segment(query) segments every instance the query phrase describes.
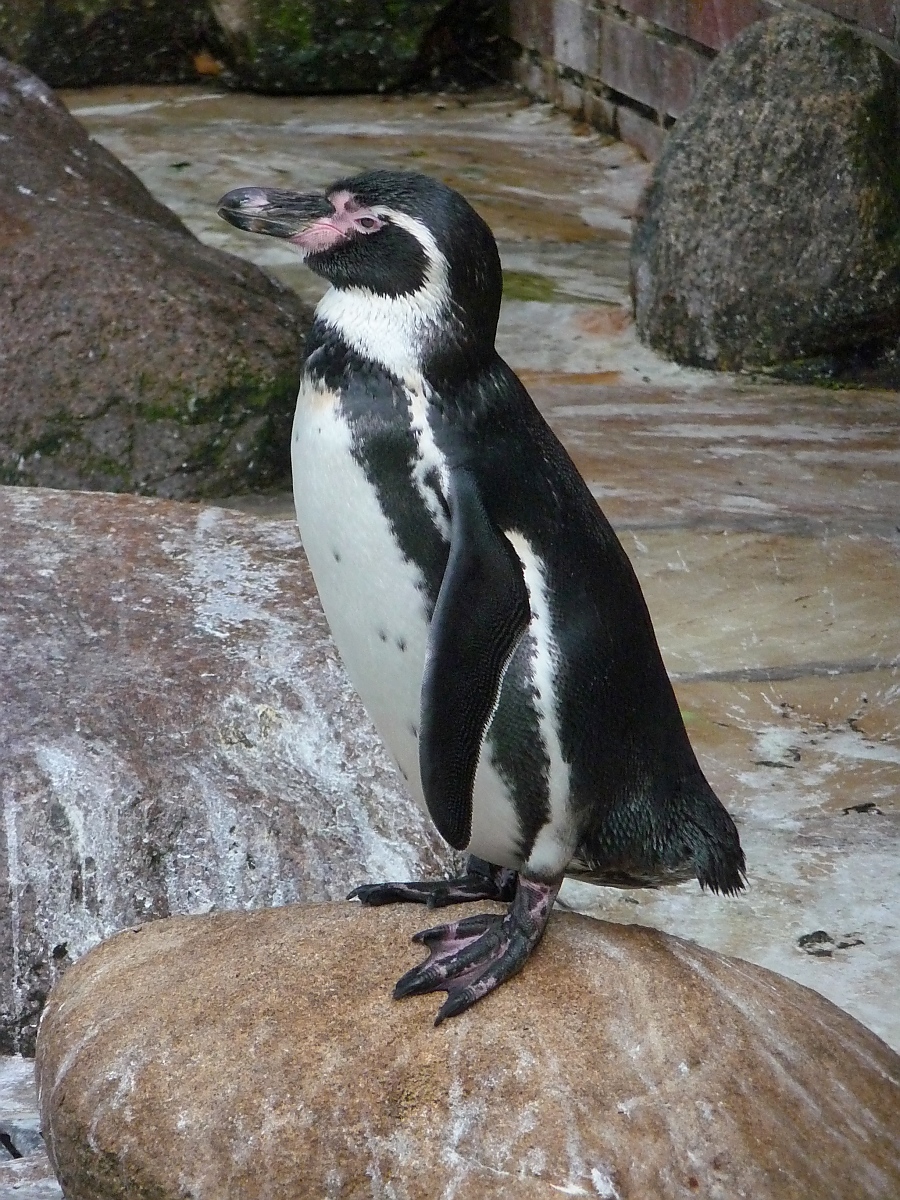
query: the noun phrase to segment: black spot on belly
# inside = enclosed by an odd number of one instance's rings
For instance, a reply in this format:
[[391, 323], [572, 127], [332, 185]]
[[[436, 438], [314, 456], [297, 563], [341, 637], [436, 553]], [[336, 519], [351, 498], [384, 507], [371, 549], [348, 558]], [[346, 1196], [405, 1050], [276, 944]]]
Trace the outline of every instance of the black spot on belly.
[[379, 640], [386, 644], [388, 636], [385, 630], [379, 628], [378, 633]]
[[335, 562], [340, 563], [341, 559], [341, 556], [339, 551], [335, 549], [332, 549], [333, 559], [334, 557]]
[[412, 735], [415, 739], [418, 739], [418, 726], [414, 723], [410, 723], [409, 730]]
[[406, 651], [407, 645], [405, 638], [401, 637], [396, 639], [396, 645], [402, 654]]

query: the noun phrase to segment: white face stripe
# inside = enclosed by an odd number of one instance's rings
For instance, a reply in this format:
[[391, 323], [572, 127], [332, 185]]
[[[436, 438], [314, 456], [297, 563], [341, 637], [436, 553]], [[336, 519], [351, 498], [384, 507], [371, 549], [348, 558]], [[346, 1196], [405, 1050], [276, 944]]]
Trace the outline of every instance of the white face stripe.
[[549, 778], [548, 783], [550, 814], [548, 822], [538, 833], [526, 867], [540, 874], [555, 874], [564, 870], [575, 848], [569, 805], [571, 766], [564, 760], [559, 733], [559, 716], [555, 701], [559, 652], [552, 624], [546, 577], [541, 560], [525, 537], [516, 531], [507, 531], [506, 536], [521, 561], [532, 612], [530, 631], [533, 637], [532, 678], [537, 694], [535, 704], [541, 736], [549, 763]]
[[331, 328], [362, 357], [380, 364], [397, 377], [416, 386], [422, 371], [421, 347], [433, 327], [448, 320], [450, 315], [449, 267], [432, 234], [422, 222], [387, 206], [372, 206], [370, 211], [391, 221], [414, 237], [424, 250], [427, 262], [424, 284], [414, 292], [396, 297], [380, 295], [363, 288], [330, 288], [317, 306], [316, 317]]

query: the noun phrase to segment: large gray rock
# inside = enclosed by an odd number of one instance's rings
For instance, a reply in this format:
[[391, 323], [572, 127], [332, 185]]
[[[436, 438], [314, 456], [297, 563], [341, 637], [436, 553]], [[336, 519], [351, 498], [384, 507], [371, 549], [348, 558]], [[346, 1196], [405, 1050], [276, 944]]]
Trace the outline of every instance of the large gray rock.
[[200, 243], [167, 208], [156, 202], [132, 173], [90, 137], [38, 78], [0, 59], [0, 396], [0, 482], [76, 488], [139, 491], [177, 497], [238, 491], [271, 482], [286, 472], [290, 422], [299, 374], [299, 354], [310, 314], [300, 299], [250, 264]]
[[788, 14], [751, 26], [711, 65], [689, 107], [667, 139], [635, 228], [632, 251], [632, 279], [638, 334], [652, 346], [682, 363], [727, 369], [824, 358], [863, 372], [900, 342], [900, 66], [879, 49], [833, 19]]
[[37, 1063], [42, 1125], [67, 1200], [327, 1200], [437, 1200], [544, 1200], [561, 1195], [626, 1200], [679, 1200], [694, 1195], [714, 1200], [895, 1200], [900, 1193], [900, 1058], [872, 1033], [817, 994], [762, 969], [651, 930], [554, 913], [543, 942], [520, 975], [463, 1015], [434, 1029], [435, 995], [394, 1002], [390, 990], [398, 973], [424, 956], [407, 938], [435, 916], [408, 906], [369, 910], [350, 905], [321, 905], [165, 921], [117, 936], [78, 962], [51, 996], [39, 1036]]
[[0, 488], [0, 951], [0, 1049], [33, 1052], [36, 1023], [50, 985], [75, 958], [116, 930], [172, 913], [278, 905], [294, 900], [337, 898], [362, 881], [439, 873], [451, 860], [429, 820], [413, 804], [344, 674], [325, 623], [293, 522], [260, 520], [224, 510], [124, 496]]

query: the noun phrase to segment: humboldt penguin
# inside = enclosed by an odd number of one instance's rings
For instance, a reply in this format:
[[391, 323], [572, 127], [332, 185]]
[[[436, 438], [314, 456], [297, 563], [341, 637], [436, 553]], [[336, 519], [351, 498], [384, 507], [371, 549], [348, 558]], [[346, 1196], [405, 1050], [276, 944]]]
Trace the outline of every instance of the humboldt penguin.
[[412, 791], [451, 847], [469, 853], [465, 873], [447, 881], [367, 883], [350, 894], [368, 906], [417, 901], [433, 908], [481, 898], [509, 903], [505, 915], [480, 914], [417, 933], [430, 957], [398, 980], [395, 997], [445, 990], [436, 1023], [460, 1013], [518, 971], [541, 938], [564, 875], [614, 887], [655, 886], [697, 878], [702, 887], [730, 895], [744, 887], [744, 859], [736, 827], [704, 776], [690, 745], [638, 581], [623, 549], [573, 463], [494, 344], [503, 285], [498, 249], [489, 227], [459, 193], [423, 174], [373, 169], [314, 194], [247, 186], [223, 196], [218, 213], [237, 228], [286, 239], [330, 286], [318, 306], [306, 349], [292, 438], [294, 494], [301, 537], [334, 638], [353, 684]]

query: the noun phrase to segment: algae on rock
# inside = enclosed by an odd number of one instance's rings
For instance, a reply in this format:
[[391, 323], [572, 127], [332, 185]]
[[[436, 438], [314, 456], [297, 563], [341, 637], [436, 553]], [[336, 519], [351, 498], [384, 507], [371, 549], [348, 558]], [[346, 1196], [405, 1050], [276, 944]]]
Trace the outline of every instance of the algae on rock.
[[429, 78], [435, 71], [439, 80], [485, 83], [502, 70], [504, 5], [491, 0], [333, 0], [328, 5], [319, 0], [24, 0], [16, 5], [0, 6], [0, 53], [34, 71], [52, 85], [70, 87], [120, 83], [186, 82], [212, 74], [228, 87], [283, 93], [380, 92]]
[[334, 0], [326, 5], [317, 0], [211, 0], [219, 23], [231, 41], [233, 52], [233, 72], [240, 85], [259, 90], [290, 93], [383, 91], [404, 83], [413, 70], [421, 52], [423, 42], [442, 10], [448, 7], [447, 0]]
[[134, 174], [94, 141], [38, 78], [0, 59], [0, 90], [7, 98], [0, 112], [6, 170], [0, 178], [0, 198], [8, 235], [0, 241], [0, 315], [5, 353], [0, 358], [0, 482], [97, 490], [139, 491], [176, 498], [239, 492], [277, 482], [287, 475], [290, 422], [299, 380], [301, 344], [312, 315], [296, 294], [244, 261], [200, 243], [173, 213], [153, 199]]

